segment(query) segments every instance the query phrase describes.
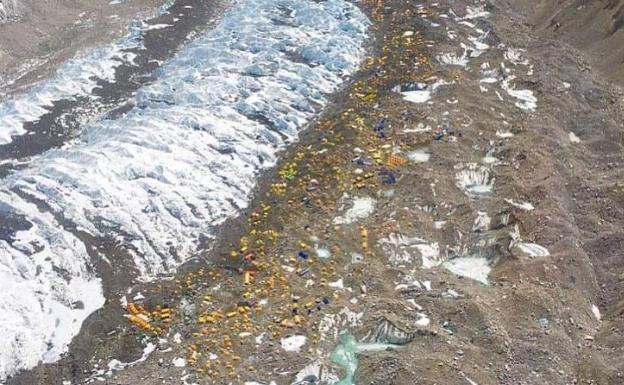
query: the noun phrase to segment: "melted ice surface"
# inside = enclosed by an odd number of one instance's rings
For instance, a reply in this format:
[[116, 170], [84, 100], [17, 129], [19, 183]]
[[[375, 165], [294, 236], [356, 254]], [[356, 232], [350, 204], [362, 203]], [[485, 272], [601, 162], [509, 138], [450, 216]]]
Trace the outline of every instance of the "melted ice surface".
[[[315, 2], [304, 0], [240, 0], [226, 13], [215, 29], [197, 38], [158, 71], [158, 80], [136, 93], [136, 108], [115, 120], [101, 119], [85, 127], [79, 139], [61, 149], [51, 150], [33, 159], [28, 167], [0, 181], [0, 210], [22, 219], [30, 228], [26, 231], [9, 233], [0, 244], [0, 287], [5, 294], [0, 299], [0, 324], [4, 331], [0, 339], [0, 380], [20, 369], [32, 367], [40, 361], [56, 361], [79, 329], [83, 320], [103, 303], [101, 285], [90, 265], [85, 245], [56, 221], [67, 222], [94, 236], [113, 238], [128, 249], [143, 278], [172, 270], [197, 249], [199, 234], [211, 235], [212, 229], [247, 205], [259, 172], [276, 164], [278, 151], [297, 138], [298, 132], [325, 103], [327, 94], [337, 89], [345, 77], [354, 72], [363, 57], [368, 19], [354, 5], [342, 0]], [[81, 88], [81, 79], [63, 79], [64, 88]], [[33, 198], [45, 201], [49, 208], [36, 207]]]

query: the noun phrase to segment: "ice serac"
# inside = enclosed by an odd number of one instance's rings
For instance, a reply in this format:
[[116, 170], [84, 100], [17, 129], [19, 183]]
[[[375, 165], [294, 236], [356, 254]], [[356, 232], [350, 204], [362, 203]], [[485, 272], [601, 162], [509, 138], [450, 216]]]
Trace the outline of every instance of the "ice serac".
[[[0, 320], [5, 331], [0, 338], [0, 345], [7, 347], [0, 352], [0, 380], [20, 369], [32, 367], [42, 360], [49, 362], [58, 359], [86, 316], [103, 303], [98, 275], [89, 268], [84, 245], [56, 221], [64, 222], [100, 238], [113, 238], [130, 250], [138, 270], [146, 278], [172, 270], [197, 250], [200, 233], [209, 236], [217, 226], [246, 206], [260, 171], [275, 165], [279, 151], [296, 139], [300, 130], [326, 103], [328, 94], [336, 90], [347, 76], [354, 72], [363, 58], [369, 20], [356, 6], [341, 0], [314, 2], [306, 0], [240, 0], [225, 14], [214, 29], [195, 39], [159, 70], [157, 80], [137, 93], [134, 109], [114, 120], [101, 119], [87, 125], [77, 141], [35, 157], [26, 167], [0, 181], [0, 206], [21, 224], [0, 229], [0, 272], [3, 286], [18, 287], [13, 296], [0, 297]], [[43, 208], [34, 204], [40, 200], [47, 203]]]
[[[78, 333], [85, 318], [105, 303], [100, 282], [89, 270], [89, 261], [84, 245], [70, 233], [62, 231], [59, 224], [50, 213], [40, 212], [34, 204], [23, 201], [15, 195], [0, 191], [0, 275], [0, 322], [3, 332], [0, 339], [3, 348], [0, 352], [0, 380], [20, 369], [32, 366], [41, 360], [47, 362], [56, 360], [64, 351], [74, 335]], [[6, 226], [12, 226], [16, 231], [9, 237], [5, 237]], [[16, 213], [28, 213], [28, 220]]]

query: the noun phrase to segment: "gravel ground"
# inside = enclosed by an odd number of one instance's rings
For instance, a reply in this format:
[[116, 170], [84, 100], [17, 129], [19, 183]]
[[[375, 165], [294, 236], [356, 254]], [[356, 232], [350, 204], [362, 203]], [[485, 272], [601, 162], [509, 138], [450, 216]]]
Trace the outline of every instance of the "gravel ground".
[[111, 296], [108, 306], [90, 319], [65, 360], [10, 379], [7, 384], [79, 384], [99, 381], [109, 384], [331, 384], [349, 374], [331, 355], [344, 331], [361, 341], [391, 345], [385, 350], [358, 354], [356, 384], [558, 385], [624, 383], [624, 261], [622, 257], [624, 206], [622, 179], [622, 89], [603, 75], [607, 69], [567, 43], [536, 33], [526, 2], [445, 0], [432, 4], [398, 1], [361, 3], [375, 22], [370, 56], [356, 77], [335, 97], [331, 108], [310, 127], [273, 173], [262, 181], [252, 208], [223, 229], [218, 246], [186, 266], [174, 279], [136, 285], [125, 295], [130, 306]]

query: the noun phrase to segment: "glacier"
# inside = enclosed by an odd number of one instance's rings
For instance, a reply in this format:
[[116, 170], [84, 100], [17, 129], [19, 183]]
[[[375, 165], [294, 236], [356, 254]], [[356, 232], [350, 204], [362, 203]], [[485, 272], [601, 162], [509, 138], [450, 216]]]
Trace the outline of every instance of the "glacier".
[[[58, 361], [86, 317], [104, 304], [102, 283], [85, 245], [71, 228], [104, 239], [113, 239], [127, 248], [142, 279], [149, 279], [172, 271], [197, 251], [201, 237], [210, 237], [221, 224], [247, 207], [260, 173], [276, 164], [280, 151], [297, 140], [299, 133], [327, 102], [329, 94], [337, 90], [347, 77], [356, 71], [365, 54], [370, 21], [354, 4], [341, 0], [314, 2], [303, 0], [241, 0], [234, 3], [213, 29], [197, 37], [157, 70], [155, 81], [137, 91], [133, 109], [112, 120], [103, 116], [83, 126], [77, 139], [28, 159], [27, 165], [0, 180], [0, 215], [10, 219], [0, 230], [0, 284], [5, 293], [0, 298], [0, 324], [5, 331], [0, 338], [0, 380], [42, 362]], [[70, 74], [59, 83], [71, 93], [91, 86], [78, 74]], [[0, 122], [9, 122], [14, 132], [23, 118], [15, 118], [15, 109], [0, 106]], [[23, 101], [37, 105], [39, 99]], [[97, 55], [87, 60], [100, 61]]]

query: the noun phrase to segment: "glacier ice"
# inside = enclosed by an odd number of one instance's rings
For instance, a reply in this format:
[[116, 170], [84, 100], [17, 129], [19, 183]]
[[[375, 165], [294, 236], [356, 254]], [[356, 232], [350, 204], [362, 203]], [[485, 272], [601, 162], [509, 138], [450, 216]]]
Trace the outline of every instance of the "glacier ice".
[[[2, 287], [16, 287], [0, 299], [0, 324], [5, 328], [0, 343], [5, 348], [0, 354], [0, 379], [38, 363], [56, 361], [79, 329], [83, 320], [103, 303], [101, 284], [92, 268], [83, 243], [58, 223], [57, 218], [95, 237], [113, 239], [127, 247], [144, 279], [173, 270], [197, 249], [200, 235], [210, 235], [217, 226], [246, 207], [260, 171], [275, 165], [279, 151], [297, 139], [298, 133], [327, 101], [327, 95], [337, 89], [346, 77], [355, 71], [363, 58], [369, 20], [357, 7], [343, 0], [312, 2], [304, 0], [242, 0], [235, 3], [212, 30], [196, 38], [157, 71], [155, 81], [137, 92], [133, 109], [114, 120], [101, 118], [86, 125], [76, 141], [34, 157], [27, 166], [0, 181], [0, 205], [30, 225], [29, 230], [10, 234], [0, 242], [0, 280]], [[72, 73], [66, 78], [60, 74], [52, 81], [72, 92], [89, 87], [80, 76]], [[11, 120], [15, 109], [0, 108], [0, 119]], [[33, 203], [40, 200], [47, 204], [45, 210]]]

